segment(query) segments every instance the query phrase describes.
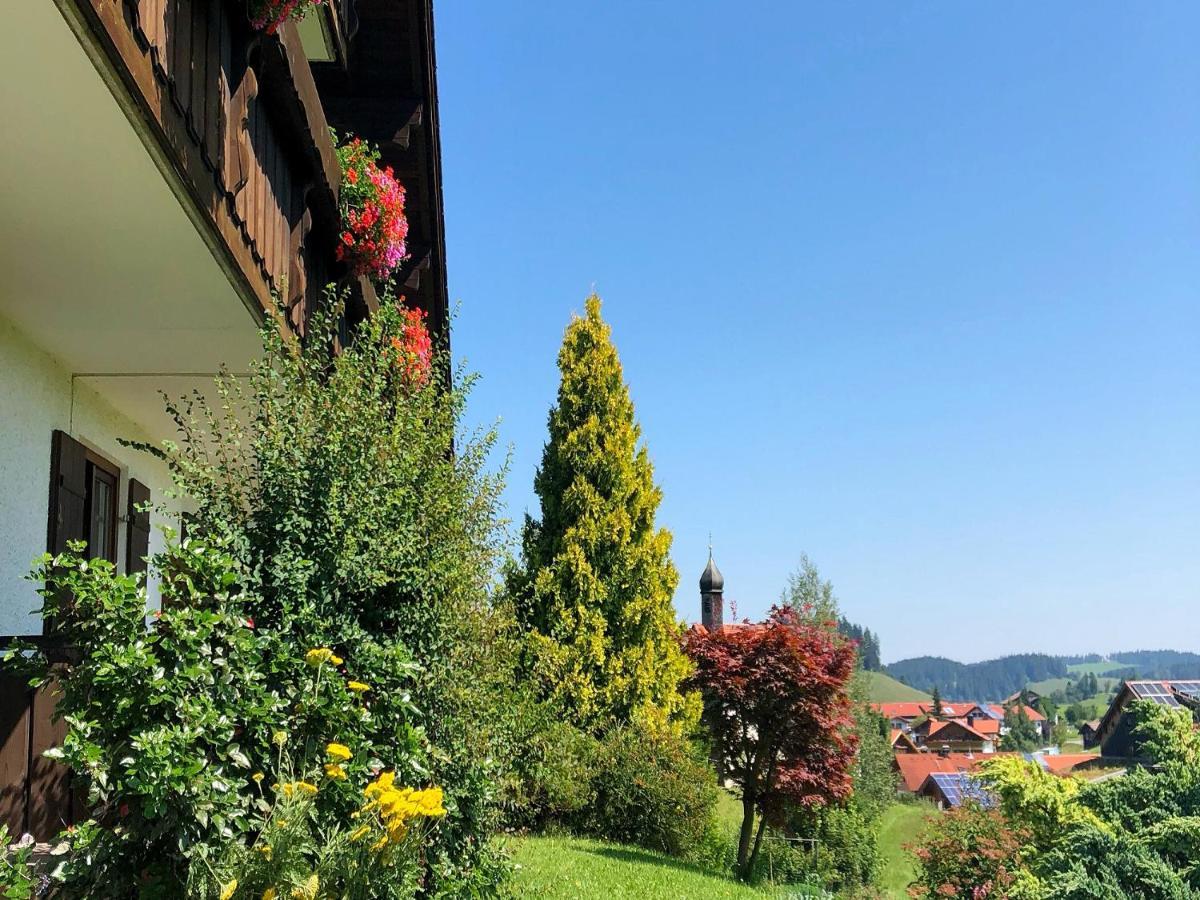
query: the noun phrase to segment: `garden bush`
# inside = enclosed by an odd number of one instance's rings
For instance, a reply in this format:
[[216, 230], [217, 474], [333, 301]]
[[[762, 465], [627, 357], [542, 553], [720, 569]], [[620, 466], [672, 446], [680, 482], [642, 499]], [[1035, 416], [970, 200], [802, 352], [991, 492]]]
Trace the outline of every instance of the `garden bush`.
[[[234, 558], [219, 545], [193, 540], [169, 545], [155, 563], [166, 608], [148, 622], [144, 575], [118, 575], [110, 562], [80, 558], [80, 545], [53, 559], [44, 557], [34, 577], [42, 581], [47, 612], [64, 622], [78, 655], [67, 670], [54, 665], [61, 693], [58, 709], [69, 727], [61, 747], [51, 753], [69, 766], [85, 793], [90, 820], [68, 835], [73, 852], [58, 871], [62, 896], [209, 896], [235, 853], [262, 839], [264, 816], [280, 802], [276, 785], [297, 781], [279, 765], [281, 757], [299, 762], [301, 782], [321, 785], [320, 795], [310, 800], [314, 821], [345, 822], [360, 804], [362, 785], [384, 767], [409, 783], [428, 780], [431, 754], [410, 695], [419, 672], [401, 646], [362, 641], [348, 662], [327, 648], [304, 648], [303, 636], [261, 628], [252, 617], [255, 599], [240, 586], [248, 579]], [[331, 740], [352, 750], [331, 769], [320, 769], [314, 759]], [[46, 674], [50, 660], [14, 652], [12, 664]], [[330, 885], [338, 879], [301, 848], [305, 879], [320, 869]], [[331, 828], [310, 836], [309, 849], [337, 842]], [[287, 843], [300, 847], [296, 821]]]
[[543, 829], [557, 824], [564, 825], [588, 807], [595, 798], [595, 783], [600, 755], [600, 743], [596, 738], [556, 716], [550, 706], [533, 698], [528, 692], [520, 691], [515, 695], [509, 737], [513, 749], [506, 801], [506, 824], [513, 827]]
[[[282, 728], [311, 742], [338, 740], [354, 748], [348, 779], [388, 770], [404, 783], [444, 785], [446, 815], [426, 837], [416, 878], [426, 896], [470, 896], [490, 891], [504, 873], [491, 837], [499, 823], [497, 724], [510, 692], [511, 668], [503, 659], [511, 621], [492, 601], [492, 581], [503, 536], [495, 511], [502, 478], [486, 471], [494, 435], [457, 430], [471, 378], [452, 372], [443, 351], [430, 356], [426, 340], [414, 340], [415, 320], [388, 297], [337, 354], [331, 353], [342, 306], [332, 291], [310, 320], [303, 341], [276, 320], [263, 328], [263, 354], [248, 378], [220, 377], [211, 401], [200, 395], [167, 403], [181, 437], [160, 447], [134, 445], [165, 460], [190, 513], [187, 539], [153, 562], [163, 586], [164, 610], [147, 629], [145, 588], [138, 577], [117, 576], [106, 564], [64, 557], [35, 576], [48, 579], [48, 610], [63, 592], [75, 596], [63, 627], [80, 660], [61, 674], [68, 734], [62, 752], [91, 795], [94, 825], [80, 828], [77, 841], [88, 845], [77, 878], [113, 878], [112, 885], [162, 883], [164, 896], [179, 897], [199, 860], [215, 868], [231, 842], [251, 843], [265, 803], [250, 775], [268, 769], [274, 733]], [[296, 692], [307, 649], [323, 647], [348, 660], [337, 702]], [[317, 796], [320, 816], [341, 817], [355, 811], [338, 789]], [[33, 656], [45, 675], [50, 660]]]
[[669, 732], [652, 734], [632, 726], [613, 728], [601, 742], [594, 786], [595, 800], [576, 818], [582, 831], [590, 835], [686, 858], [698, 856], [709, 843], [716, 826], [717, 782], [711, 765], [690, 742]]

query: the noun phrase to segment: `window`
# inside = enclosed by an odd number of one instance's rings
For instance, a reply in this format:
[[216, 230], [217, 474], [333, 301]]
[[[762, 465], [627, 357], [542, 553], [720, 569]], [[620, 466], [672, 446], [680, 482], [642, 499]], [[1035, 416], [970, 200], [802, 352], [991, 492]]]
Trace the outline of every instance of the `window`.
[[84, 531], [83, 538], [88, 544], [88, 555], [93, 558], [102, 558], [117, 563], [116, 531], [119, 476], [115, 466], [88, 450], [86, 455], [85, 478], [86, 490], [84, 500]]

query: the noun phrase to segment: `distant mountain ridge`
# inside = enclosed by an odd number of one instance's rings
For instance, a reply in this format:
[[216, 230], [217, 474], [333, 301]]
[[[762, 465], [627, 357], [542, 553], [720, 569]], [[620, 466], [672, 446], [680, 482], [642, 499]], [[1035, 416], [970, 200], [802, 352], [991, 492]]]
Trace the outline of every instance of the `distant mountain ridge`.
[[1011, 695], [1031, 682], [1071, 676], [1070, 665], [1112, 663], [1112, 668], [1105, 674], [1120, 678], [1167, 679], [1200, 679], [1200, 654], [1173, 650], [1138, 650], [1110, 654], [1106, 657], [1099, 654], [1056, 656], [1045, 654], [1019, 654], [973, 663], [964, 664], [944, 657], [925, 656], [902, 660], [885, 666], [884, 671], [890, 676], [920, 691], [931, 692], [936, 686], [943, 698], [956, 699], [995, 700]]

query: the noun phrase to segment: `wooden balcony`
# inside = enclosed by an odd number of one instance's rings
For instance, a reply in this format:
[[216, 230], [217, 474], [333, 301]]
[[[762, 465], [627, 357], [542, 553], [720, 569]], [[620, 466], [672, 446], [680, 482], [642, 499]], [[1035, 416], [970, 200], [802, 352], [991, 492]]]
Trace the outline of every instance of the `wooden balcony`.
[[337, 201], [340, 172], [323, 109], [296, 26], [289, 22], [275, 35], [260, 34], [249, 25], [245, 0], [57, 0], [162, 168], [174, 180], [179, 197], [242, 298], [257, 317], [273, 305], [273, 292], [286, 298], [294, 327], [303, 332], [309, 309], [325, 285], [336, 277], [333, 259], [338, 224]]

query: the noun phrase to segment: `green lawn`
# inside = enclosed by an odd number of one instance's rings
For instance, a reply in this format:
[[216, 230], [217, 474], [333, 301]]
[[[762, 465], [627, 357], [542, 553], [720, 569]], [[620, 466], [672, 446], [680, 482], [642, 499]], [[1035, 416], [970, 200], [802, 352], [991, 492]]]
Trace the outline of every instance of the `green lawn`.
[[930, 804], [914, 802], [896, 803], [886, 811], [881, 822], [880, 848], [883, 859], [883, 869], [880, 880], [880, 888], [885, 896], [900, 898], [907, 896], [905, 889], [915, 876], [915, 869], [911, 855], [904, 849], [904, 845], [915, 840], [930, 817], [937, 815], [936, 811]]
[[637, 848], [572, 837], [532, 836], [513, 840], [514, 860], [517, 867], [511, 885], [511, 896], [515, 898], [546, 898], [550, 900], [715, 900], [779, 900], [800, 895], [775, 889], [750, 887], [672, 858]]
[[[512, 838], [507, 842], [516, 868], [506, 896], [514, 898], [544, 898], [548, 900], [694, 900], [788, 900], [805, 896], [804, 889], [766, 886], [750, 887], [703, 868], [639, 848], [564, 835]], [[885, 812], [880, 828], [880, 848], [884, 863], [879, 885], [884, 897], [904, 898], [906, 888], [915, 875], [912, 858], [903, 846], [915, 840], [928, 820], [938, 812], [928, 803], [905, 802], [895, 804]], [[733, 830], [740, 821], [740, 804], [731, 794], [723, 794], [718, 811], [724, 825]]]
[[877, 703], [930, 700], [931, 696], [907, 685], [893, 678], [882, 672], [864, 672], [869, 681], [869, 701]]
[[1048, 696], [1056, 691], [1063, 690], [1075, 679], [1067, 677], [1060, 677], [1031, 682], [1026, 686], [1031, 690], [1043, 696]]

